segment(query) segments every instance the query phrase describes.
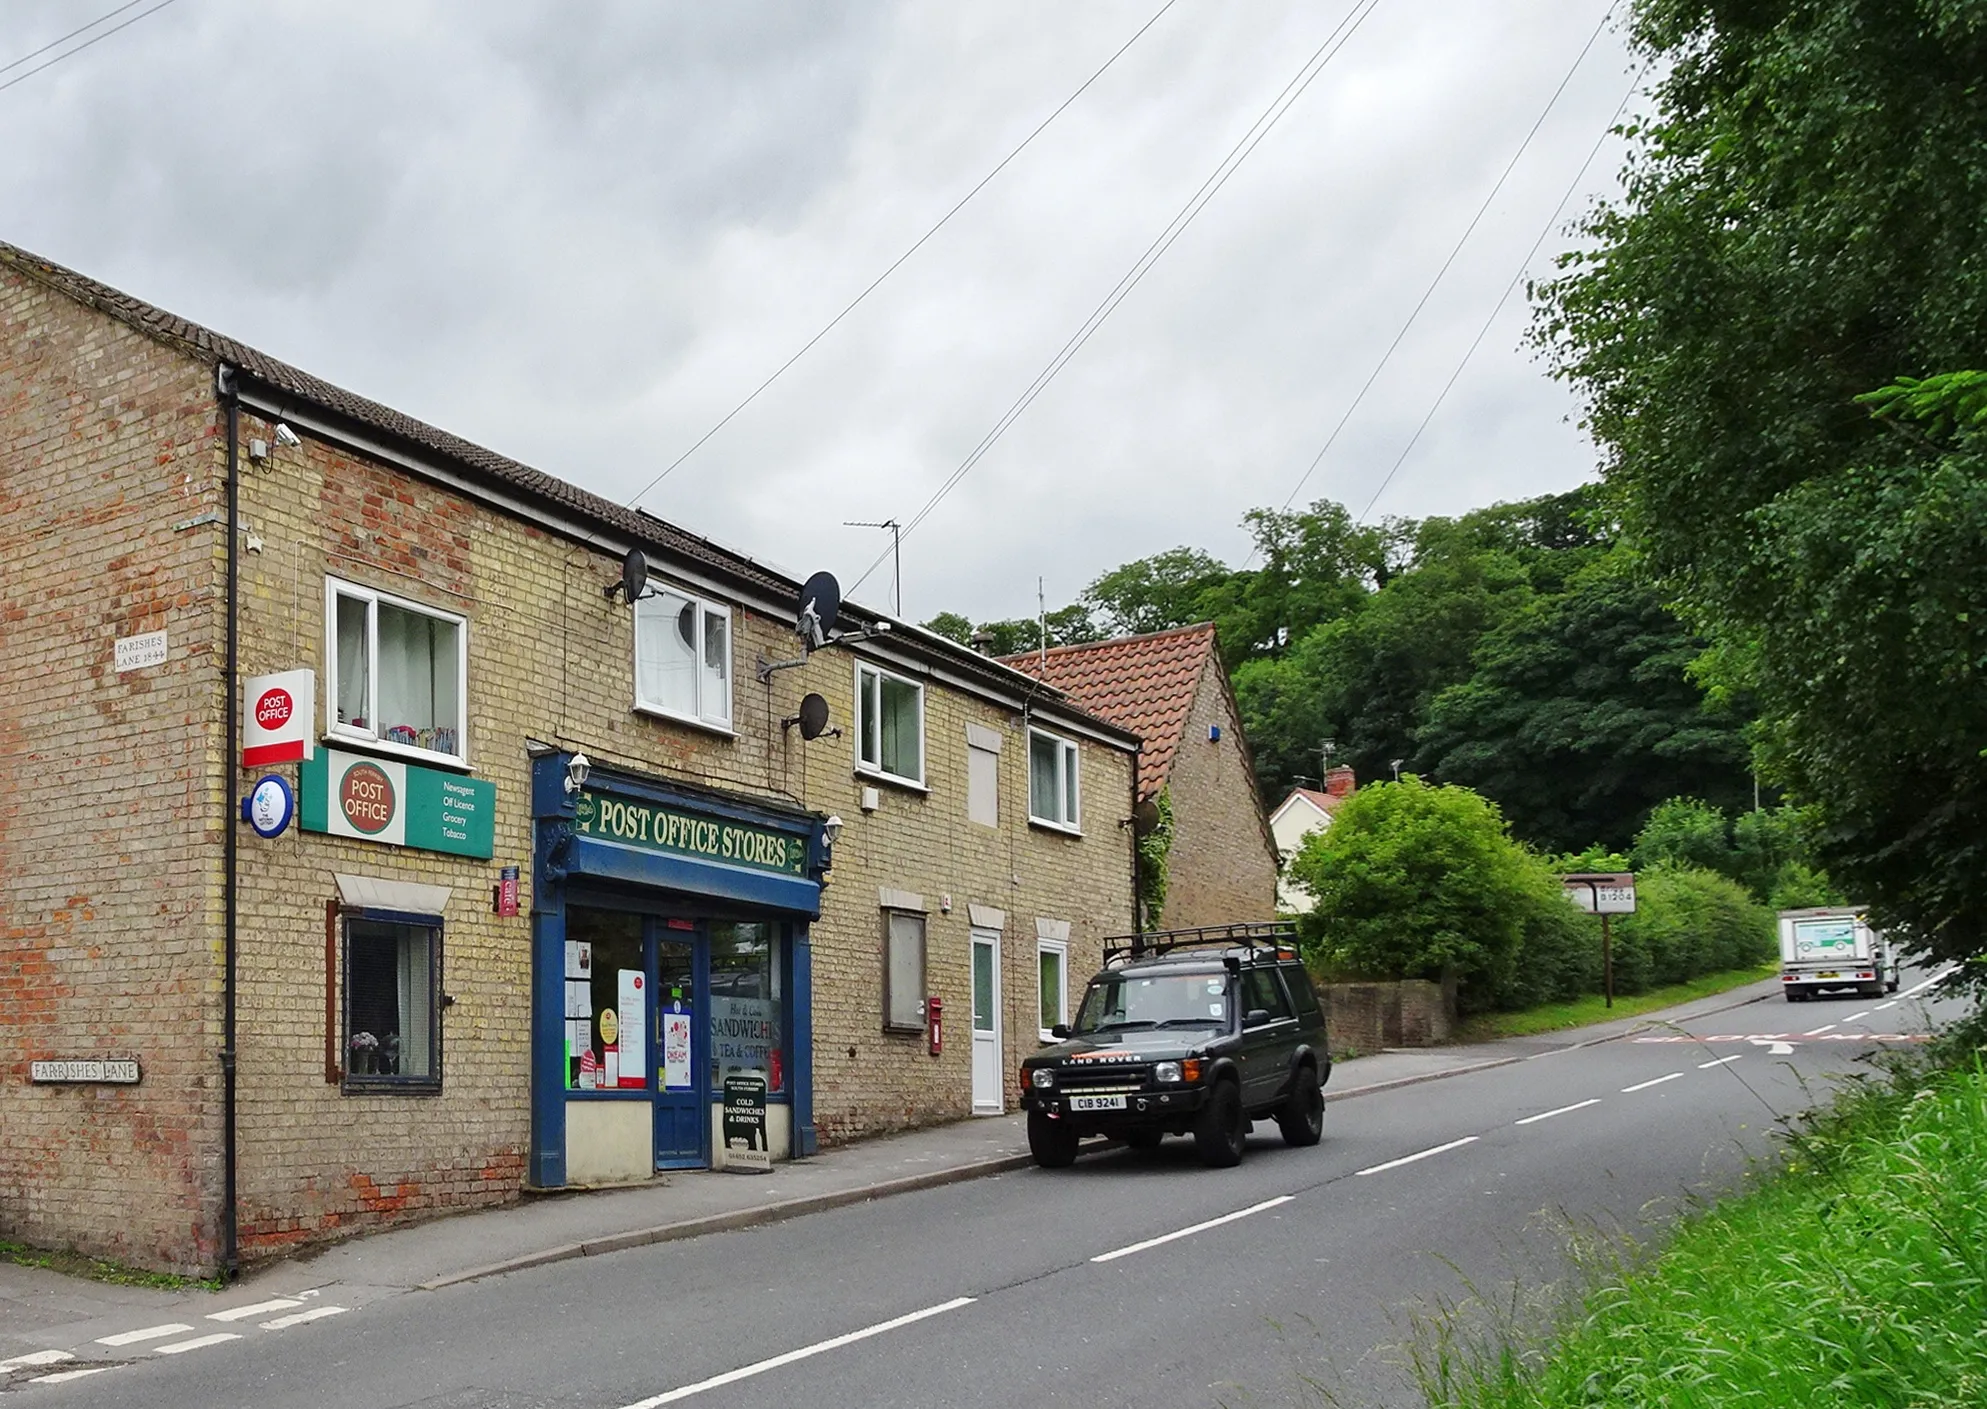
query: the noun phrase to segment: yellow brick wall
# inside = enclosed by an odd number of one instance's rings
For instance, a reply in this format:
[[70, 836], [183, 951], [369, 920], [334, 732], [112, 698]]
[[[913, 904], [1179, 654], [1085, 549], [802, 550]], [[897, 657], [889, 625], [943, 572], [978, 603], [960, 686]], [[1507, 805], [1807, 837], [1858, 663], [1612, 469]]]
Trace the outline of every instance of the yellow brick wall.
[[[0, 269], [0, 1236], [182, 1272], [210, 1271], [216, 1254], [221, 1162], [221, 774], [218, 721], [222, 531], [216, 398], [207, 370], [7, 269]], [[144, 1074], [137, 1087], [30, 1085], [31, 1060], [136, 1056]], [[116, 639], [161, 630], [169, 639], [166, 663], [119, 674], [113, 664]]]
[[[529, 1123], [530, 833], [527, 740], [584, 750], [594, 761], [838, 814], [846, 821], [814, 939], [815, 1113], [823, 1143], [965, 1115], [970, 1107], [967, 941], [969, 904], [1006, 911], [1003, 954], [1008, 1100], [1019, 1055], [1035, 1046], [1035, 917], [1070, 921], [1072, 988], [1095, 966], [1101, 937], [1131, 927], [1127, 808], [1131, 755], [1083, 744], [1085, 835], [1076, 839], [1026, 823], [1026, 747], [1019, 714], [933, 681], [926, 686], [927, 793], [878, 782], [880, 807], [865, 815], [854, 760], [852, 653], [833, 647], [761, 684], [753, 662], [798, 654], [787, 624], [734, 606], [733, 735], [633, 713], [632, 612], [602, 595], [620, 561], [313, 439], [246, 474], [242, 512], [262, 547], [244, 562], [243, 674], [311, 666], [325, 689], [324, 582], [327, 573], [469, 618], [469, 751], [474, 774], [497, 784], [495, 857], [485, 862], [294, 831], [271, 843], [245, 836], [242, 891], [241, 1095], [243, 1243], [250, 1256], [433, 1209], [512, 1199], [520, 1188]], [[324, 1081], [324, 909], [338, 871], [453, 886], [446, 922], [443, 990], [458, 1000], [444, 1018], [444, 1089], [438, 1096], [349, 1096]], [[928, 905], [928, 989], [946, 999], [948, 1040], [942, 1056], [928, 1056], [923, 1039], [882, 1033], [880, 885], [922, 894]], [[966, 820], [966, 720], [1003, 731], [1001, 827], [988, 830]], [[810, 689], [826, 696], [842, 735], [808, 742], [778, 724]], [[505, 863], [526, 877], [519, 917], [492, 915], [489, 891]], [[247, 416], [242, 435], [269, 438], [269, 426]]]
[[[1189, 719], [1167, 778], [1175, 824], [1168, 865], [1168, 888], [1162, 918], [1164, 928], [1182, 928], [1275, 918], [1276, 861], [1267, 838], [1239, 720], [1220, 678], [1218, 664], [1210, 660], [1198, 684]], [[1210, 741], [1209, 728], [1219, 725], [1221, 739]]]

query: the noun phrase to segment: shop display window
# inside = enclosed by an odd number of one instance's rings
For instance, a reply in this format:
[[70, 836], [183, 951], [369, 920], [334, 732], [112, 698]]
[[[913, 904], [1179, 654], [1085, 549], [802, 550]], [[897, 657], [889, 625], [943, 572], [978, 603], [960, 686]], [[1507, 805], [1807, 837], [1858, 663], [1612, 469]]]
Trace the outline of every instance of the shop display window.
[[593, 1091], [648, 1089], [648, 981], [641, 915], [575, 906], [568, 909], [566, 951], [566, 1089]]
[[708, 926], [710, 953], [710, 1082], [713, 1092], [721, 1091], [725, 1076], [754, 1073], [764, 1077], [769, 1095], [786, 1093], [781, 978], [783, 939], [782, 926], [764, 922], [750, 923], [720, 922]]

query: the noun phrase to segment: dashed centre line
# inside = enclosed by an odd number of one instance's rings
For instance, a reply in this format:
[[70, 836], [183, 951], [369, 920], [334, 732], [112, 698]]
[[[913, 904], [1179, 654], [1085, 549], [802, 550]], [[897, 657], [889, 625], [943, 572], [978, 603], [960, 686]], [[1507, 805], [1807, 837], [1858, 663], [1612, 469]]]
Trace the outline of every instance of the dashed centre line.
[[109, 1365], [96, 1366], [62, 1371], [35, 1377], [29, 1383], [45, 1384], [62, 1383], [94, 1375], [116, 1367]]
[[1520, 1127], [1592, 1106], [1600, 1103], [1600, 1098], [1590, 1098], [1583, 1101], [1537, 1114], [1517, 1120], [1513, 1124]]
[[264, 1330], [279, 1330], [336, 1315], [342, 1314], [348, 1309], [341, 1306], [331, 1305], [323, 1305], [311, 1309], [283, 1316], [261, 1323], [260, 1328]]
[[1801, 1035], [1809, 1037], [1818, 1036], [1830, 1031], [1838, 1025], [1838, 1023], [1830, 1023], [1804, 1033]]
[[1705, 1062], [1698, 1065], [1699, 1070], [1714, 1068], [1735, 1062], [1742, 1058], [1740, 1054]]
[[28, 1353], [0, 1361], [0, 1374], [5, 1374], [14, 1370], [61, 1363], [75, 1358], [70, 1352], [59, 1350], [43, 1350]]
[[1870, 1009], [1848, 1015], [1838, 1021], [1843, 1024], [1853, 1023], [1869, 1016], [1871, 1011]]
[[1875, 1006], [1875, 1011], [1884, 1011], [1898, 1006], [1899, 1000], [1890, 1000]]
[[1407, 1156], [1357, 1171], [1355, 1177], [1365, 1176], [1401, 1167], [1460, 1147], [1476, 1141], [1481, 1137], [1471, 1135]]
[[1238, 1220], [1292, 1201], [1294, 1196], [1285, 1195], [1163, 1235], [1095, 1256], [1090, 1259], [1093, 1263], [1108, 1262]]
[[1621, 1094], [1629, 1094], [1637, 1092], [1683, 1077], [1688, 1074], [1684, 1072], [1674, 1072], [1621, 1089]]

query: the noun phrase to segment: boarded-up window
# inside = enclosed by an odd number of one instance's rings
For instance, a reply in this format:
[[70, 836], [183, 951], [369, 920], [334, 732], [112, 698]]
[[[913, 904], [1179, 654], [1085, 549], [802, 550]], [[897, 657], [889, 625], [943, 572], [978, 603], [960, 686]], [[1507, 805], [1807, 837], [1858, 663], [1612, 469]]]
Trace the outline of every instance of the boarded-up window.
[[1002, 737], [998, 731], [969, 723], [966, 727], [968, 750], [968, 815], [972, 823], [996, 828], [999, 824], [999, 761]]

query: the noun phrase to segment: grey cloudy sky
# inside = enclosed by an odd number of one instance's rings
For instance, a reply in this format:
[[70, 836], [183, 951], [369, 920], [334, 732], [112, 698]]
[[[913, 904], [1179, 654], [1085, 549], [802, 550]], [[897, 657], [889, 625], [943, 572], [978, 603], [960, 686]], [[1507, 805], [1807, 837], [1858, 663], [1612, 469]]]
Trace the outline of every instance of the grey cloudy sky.
[[[947, 210], [1156, 11], [1164, 0], [1007, 0], [1003, 3], [273, 3], [269, 0], [183, 0], [0, 94], [0, 235], [378, 400], [624, 501], [713, 425]], [[1054, 608], [1117, 563], [1188, 542], [1239, 565], [1246, 509], [1284, 503], [1608, 9], [1608, 0], [1383, 0], [1168, 254], [904, 547], [905, 614], [1032, 615], [1038, 574]], [[888, 539], [841, 520], [908, 518], [924, 505], [1348, 13], [1355, 0], [1177, 0], [1149, 32], [917, 255], [792, 370], [640, 502], [651, 511], [800, 574], [825, 566], [852, 584]], [[1366, 506], [1628, 91], [1633, 66], [1612, 26], [1591, 50], [1455, 266], [1302, 494]], [[1527, 313], [1514, 296], [1375, 512], [1422, 516], [1571, 487], [1594, 465], [1571, 399], [1520, 345]], [[113, 0], [3, 0], [0, 64], [112, 9]], [[1611, 141], [1585, 176], [1583, 198], [1612, 187], [1621, 153]], [[887, 608], [888, 567], [856, 595]]]

